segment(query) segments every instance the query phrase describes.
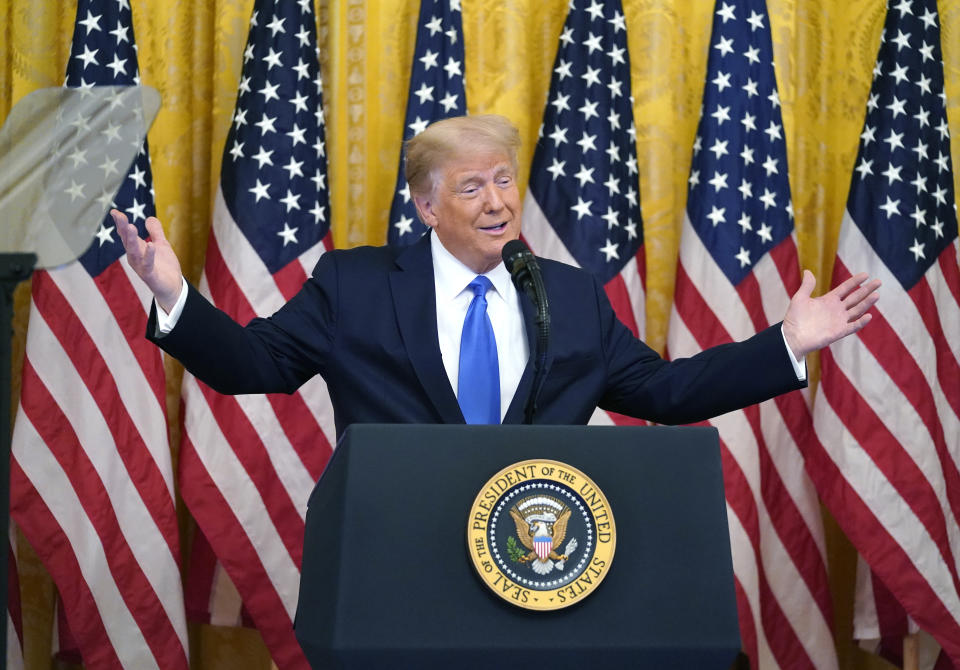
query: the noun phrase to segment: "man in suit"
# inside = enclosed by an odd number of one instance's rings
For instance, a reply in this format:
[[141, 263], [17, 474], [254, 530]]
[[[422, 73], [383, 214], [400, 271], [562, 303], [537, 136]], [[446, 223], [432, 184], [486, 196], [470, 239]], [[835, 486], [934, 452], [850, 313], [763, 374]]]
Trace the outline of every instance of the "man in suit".
[[[532, 385], [533, 303], [515, 288], [501, 260], [503, 246], [520, 235], [521, 201], [516, 182], [519, 135], [510, 122], [499, 116], [472, 116], [439, 121], [406, 144], [406, 175], [419, 215], [432, 231], [408, 249], [362, 247], [325, 253], [299, 293], [273, 315], [242, 327], [211, 305], [183, 280], [178, 262], [155, 217], [146, 222], [152, 241], [144, 242], [121, 213], [113, 211], [131, 266], [156, 295], [147, 335], [213, 389], [226, 393], [292, 392], [314, 374], [323, 375], [333, 400], [338, 437], [350, 423], [519, 423]], [[664, 423], [689, 423], [757, 402], [806, 385], [805, 355], [865, 326], [879, 283], [859, 274], [824, 296], [811, 299], [814, 279], [808, 271], [782, 322], [743, 342], [715, 347], [689, 359], [667, 362], [635, 337], [616, 318], [600, 284], [588, 273], [560, 263], [540, 260], [553, 326], [535, 423], [583, 424], [598, 407]], [[474, 353], [460, 348], [479, 337], [493, 350], [492, 372], [478, 372]]]

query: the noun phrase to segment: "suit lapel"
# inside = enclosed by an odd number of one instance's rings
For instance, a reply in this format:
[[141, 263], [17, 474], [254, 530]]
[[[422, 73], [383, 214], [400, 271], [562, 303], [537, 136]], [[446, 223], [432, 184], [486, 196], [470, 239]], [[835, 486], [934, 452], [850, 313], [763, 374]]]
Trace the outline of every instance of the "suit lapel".
[[518, 292], [528, 342], [529, 358], [513, 398], [502, 423], [507, 424], [523, 424], [527, 399], [532, 388], [534, 364], [536, 355], [536, 309], [532, 300], [522, 291]]
[[404, 346], [418, 378], [445, 423], [464, 423], [463, 416], [445, 370], [439, 348], [436, 313], [436, 301], [432, 257], [428, 233], [416, 243], [400, 253], [396, 260], [397, 268], [389, 276], [396, 316]]

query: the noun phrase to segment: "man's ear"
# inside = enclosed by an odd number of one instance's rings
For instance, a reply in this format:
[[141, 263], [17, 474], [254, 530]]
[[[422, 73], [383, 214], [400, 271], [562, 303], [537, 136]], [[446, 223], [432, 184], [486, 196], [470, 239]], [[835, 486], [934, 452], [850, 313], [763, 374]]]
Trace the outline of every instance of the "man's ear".
[[413, 201], [421, 221], [430, 228], [435, 228], [437, 224], [437, 217], [433, 205], [434, 204], [431, 196], [412, 194]]

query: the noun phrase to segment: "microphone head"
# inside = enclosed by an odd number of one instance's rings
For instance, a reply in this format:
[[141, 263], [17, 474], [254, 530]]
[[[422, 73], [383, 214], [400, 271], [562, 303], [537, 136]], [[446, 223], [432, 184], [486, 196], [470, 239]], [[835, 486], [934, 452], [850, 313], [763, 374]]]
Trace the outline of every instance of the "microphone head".
[[525, 266], [534, 261], [534, 257], [528, 246], [521, 239], [515, 239], [506, 243], [502, 250], [502, 257], [507, 269], [512, 275], [519, 271], [523, 270]]

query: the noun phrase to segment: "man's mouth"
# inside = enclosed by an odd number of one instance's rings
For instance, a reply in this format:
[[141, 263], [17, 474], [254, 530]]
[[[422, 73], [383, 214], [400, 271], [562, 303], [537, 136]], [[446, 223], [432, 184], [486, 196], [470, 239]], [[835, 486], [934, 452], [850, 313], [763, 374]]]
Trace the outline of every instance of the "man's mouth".
[[480, 227], [480, 230], [488, 232], [499, 232], [503, 230], [507, 226], [507, 222], [504, 222], [490, 226], [484, 226]]

